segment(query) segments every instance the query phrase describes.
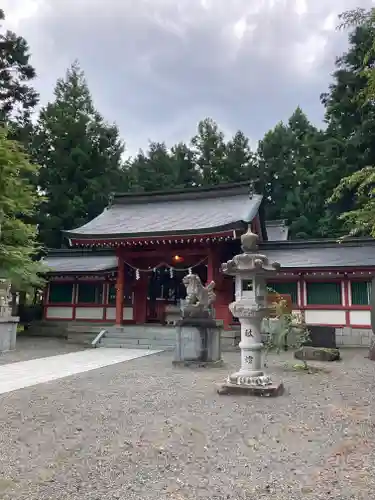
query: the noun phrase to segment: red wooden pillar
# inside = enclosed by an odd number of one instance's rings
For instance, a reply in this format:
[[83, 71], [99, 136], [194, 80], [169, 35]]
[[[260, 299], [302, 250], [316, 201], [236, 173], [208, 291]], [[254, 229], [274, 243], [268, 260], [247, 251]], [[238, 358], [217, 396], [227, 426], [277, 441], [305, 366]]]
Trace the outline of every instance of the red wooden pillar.
[[125, 268], [125, 264], [123, 256], [121, 253], [118, 253], [118, 266], [116, 288], [116, 325], [120, 326], [123, 322], [124, 293]]
[[214, 250], [211, 246], [208, 248], [207, 265], [207, 283], [208, 285], [211, 281], [215, 281], [216, 276], [217, 272], [216, 267], [218, 258], [217, 260], [216, 256], [217, 257], [214, 252]]
[[232, 322], [232, 316], [228, 307], [229, 303], [232, 302], [231, 291], [229, 288], [231, 285], [231, 281], [224, 278], [223, 274], [220, 271], [220, 249], [218, 248], [209, 247], [208, 251], [207, 270], [207, 284], [214, 280], [215, 286], [216, 300], [214, 304], [215, 314], [217, 320], [222, 320], [225, 331], [229, 329]]
[[350, 305], [349, 293], [350, 283], [349, 279], [347, 275], [346, 274], [342, 283], [343, 289], [343, 296], [344, 294], [343, 301], [343, 305], [346, 307], [345, 312], [345, 318], [346, 326], [350, 326], [350, 310], [349, 310], [351, 303]]

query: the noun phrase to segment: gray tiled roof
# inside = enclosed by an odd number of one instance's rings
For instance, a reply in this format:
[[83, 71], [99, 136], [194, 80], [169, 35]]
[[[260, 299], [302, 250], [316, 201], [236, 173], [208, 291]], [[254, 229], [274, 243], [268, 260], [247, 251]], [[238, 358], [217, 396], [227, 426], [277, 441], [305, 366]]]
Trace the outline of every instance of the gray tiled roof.
[[97, 272], [117, 268], [117, 257], [108, 255], [67, 255], [57, 256], [49, 255], [41, 261], [49, 268], [49, 272]]
[[267, 236], [269, 241], [284, 241], [288, 239], [289, 228], [286, 226], [285, 221], [281, 220], [276, 220], [274, 221], [266, 221], [266, 226]]
[[262, 198], [258, 194], [249, 199], [248, 188], [246, 191], [237, 189], [226, 193], [218, 192], [215, 197], [211, 194], [206, 196], [185, 197], [152, 196], [144, 197], [139, 201], [130, 199], [125, 202], [118, 202], [106, 209], [96, 218], [79, 228], [64, 232], [68, 238], [86, 238], [104, 236], [144, 236], [190, 234], [219, 231], [225, 229], [231, 229], [236, 223], [251, 221], [257, 214]]
[[351, 267], [367, 267], [375, 266], [375, 244], [365, 245], [358, 244], [356, 245], [348, 245], [344, 244], [331, 245], [307, 248], [302, 246], [294, 248], [286, 246], [279, 249], [268, 249], [264, 248], [260, 251], [265, 254], [271, 260], [279, 263], [286, 268], [318, 268]]

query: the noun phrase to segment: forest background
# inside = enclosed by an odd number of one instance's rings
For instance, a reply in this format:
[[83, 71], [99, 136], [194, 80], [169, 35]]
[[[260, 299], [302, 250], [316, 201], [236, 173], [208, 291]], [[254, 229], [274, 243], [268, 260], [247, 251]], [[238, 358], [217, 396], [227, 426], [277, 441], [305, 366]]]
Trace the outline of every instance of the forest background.
[[[96, 108], [84, 74], [78, 62], [74, 62], [63, 77], [56, 82], [53, 100], [36, 112], [40, 98], [32, 85], [37, 73], [31, 64], [31, 51], [25, 39], [0, 27], [0, 185], [0, 266], [16, 279], [31, 282], [36, 279], [37, 268], [30, 264], [42, 248], [59, 248], [64, 245], [60, 230], [75, 228], [92, 219], [104, 209], [113, 192], [151, 191], [206, 186], [252, 180], [257, 192], [264, 195], [267, 220], [286, 219], [292, 239], [338, 238], [347, 234], [375, 235], [375, 170], [375, 10], [358, 9], [340, 15], [339, 28], [348, 30], [348, 50], [332, 62], [332, 81], [328, 89], [322, 89], [320, 100], [325, 110], [325, 122], [322, 128], [313, 125], [300, 107], [292, 111], [287, 123], [279, 122], [259, 142], [255, 151], [251, 149], [248, 139], [240, 129], [232, 137], [226, 138], [213, 118], [205, 118], [198, 124], [196, 134], [188, 141], [172, 145], [159, 142], [151, 142], [146, 151], [140, 150], [136, 156], [129, 158], [118, 127], [107, 122]], [[6, 15], [0, 9], [0, 24]]]

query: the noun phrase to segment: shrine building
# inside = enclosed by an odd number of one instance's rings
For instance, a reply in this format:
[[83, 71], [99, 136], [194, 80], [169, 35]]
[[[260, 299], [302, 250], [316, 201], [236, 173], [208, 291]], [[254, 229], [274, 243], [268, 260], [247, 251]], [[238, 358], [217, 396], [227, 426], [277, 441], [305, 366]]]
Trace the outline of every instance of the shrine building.
[[69, 248], [49, 251], [44, 261], [48, 268], [48, 279], [43, 302], [43, 316], [45, 321], [120, 325], [173, 324], [179, 313], [179, 301], [186, 292], [181, 280], [188, 271], [198, 274], [203, 283], [215, 281], [216, 302], [214, 306], [216, 319], [222, 321], [225, 330], [230, 331], [236, 328], [237, 322], [228, 309], [228, 305], [234, 298], [234, 281], [220, 272], [220, 264], [240, 252], [240, 237], [251, 223], [252, 231], [258, 234], [260, 251], [283, 267], [268, 286], [280, 294], [289, 296], [294, 311], [304, 314], [306, 323], [313, 325], [329, 325], [335, 327], [338, 344], [368, 345], [370, 336], [370, 306], [371, 280], [375, 273], [375, 241], [371, 239], [351, 239], [340, 244], [335, 240], [295, 241], [289, 239], [288, 229], [283, 221], [264, 221], [264, 199], [249, 189], [249, 182], [209, 188], [197, 188], [178, 191], [115, 195], [110, 204], [99, 216], [81, 227], [63, 232]]

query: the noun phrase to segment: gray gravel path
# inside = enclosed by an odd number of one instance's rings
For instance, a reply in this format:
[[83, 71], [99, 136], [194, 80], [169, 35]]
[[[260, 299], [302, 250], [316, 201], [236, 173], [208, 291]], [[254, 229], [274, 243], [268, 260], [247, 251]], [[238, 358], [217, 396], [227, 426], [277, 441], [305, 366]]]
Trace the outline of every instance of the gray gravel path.
[[74, 344], [69, 344], [63, 339], [58, 339], [38, 337], [34, 338], [25, 336], [19, 336], [17, 339], [16, 350], [4, 353], [0, 353], [0, 365], [22, 361], [41, 358], [61, 354], [66, 354], [66, 353], [79, 351], [85, 348], [85, 346]]
[[224, 356], [227, 366], [223, 369], [194, 370], [171, 368], [171, 354], [165, 353], [108, 367], [1, 396], [0, 417], [3, 425], [0, 435], [0, 497], [4, 500], [131, 500], [260, 499], [277, 500], [310, 499], [370, 499], [374, 497], [375, 479], [374, 465], [375, 423], [374, 385], [375, 364], [364, 358], [365, 351], [344, 351], [344, 362], [326, 365], [332, 372], [312, 375], [285, 370], [280, 358], [271, 357], [269, 373], [284, 380], [288, 393], [279, 398], [251, 399], [245, 396], [218, 396], [213, 384], [221, 380], [238, 364], [239, 353], [229, 353]]

